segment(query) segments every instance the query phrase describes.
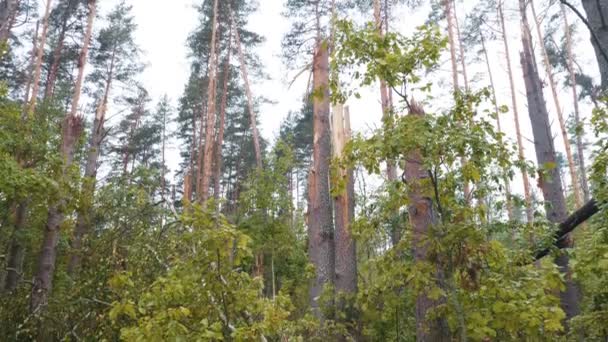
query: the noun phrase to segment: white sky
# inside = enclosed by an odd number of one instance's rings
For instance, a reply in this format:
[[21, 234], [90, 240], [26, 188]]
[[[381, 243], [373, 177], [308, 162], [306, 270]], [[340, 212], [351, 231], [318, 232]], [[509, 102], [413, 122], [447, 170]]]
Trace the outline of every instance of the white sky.
[[[136, 37], [137, 42], [144, 51], [144, 61], [149, 65], [142, 77], [154, 100], [165, 94], [169, 96], [175, 105], [183, 90], [189, 74], [189, 63], [187, 59], [186, 39], [197, 23], [198, 12], [192, 7], [203, 0], [130, 0], [138, 27]], [[250, 18], [249, 28], [265, 37], [266, 41], [257, 51], [271, 79], [253, 82], [252, 89], [255, 95], [260, 93], [276, 103], [261, 105], [260, 128], [264, 137], [271, 140], [276, 136], [281, 121], [291, 110], [299, 110], [308, 76], [304, 76], [288, 90], [287, 84], [295, 74], [293, 70], [288, 72], [278, 56], [281, 51], [281, 40], [290, 25], [281, 15], [285, 0], [260, 0], [259, 11]], [[515, 18], [508, 23], [512, 63], [517, 84], [520, 119], [524, 136], [529, 140], [526, 144], [526, 157], [530, 160], [536, 160], [531, 142], [531, 130], [525, 100], [525, 92], [519, 60], [520, 43], [519, 36], [519, 21]], [[376, 86], [362, 93], [363, 100], [349, 101], [354, 131], [366, 131], [380, 124], [381, 111], [378, 91]], [[498, 103], [511, 106], [510, 97], [502, 44], [488, 43], [498, 95]], [[579, 25], [580, 36], [576, 45], [577, 59], [588, 74], [599, 75], [587, 32]], [[391, 24], [393, 28], [408, 33], [426, 19], [426, 12], [413, 14], [405, 11], [399, 11], [393, 14], [398, 20]], [[439, 96], [445, 96], [445, 90], [450, 88], [449, 64], [446, 53], [441, 69], [435, 80]], [[564, 151], [550, 90], [546, 87], [545, 97], [554, 122], [553, 127], [557, 149]], [[562, 89], [560, 96], [565, 115], [571, 115], [572, 97], [569, 89]], [[515, 139], [512, 113], [502, 116], [504, 130], [510, 138]], [[468, 0], [463, 4], [459, 4], [458, 12], [461, 24], [465, 15], [477, 1]], [[101, 12], [106, 13], [117, 0], [104, 1]], [[485, 72], [485, 65], [470, 66], [469, 73]], [[581, 109], [585, 118], [590, 111], [590, 106], [584, 104]], [[516, 8], [507, 8], [507, 15], [515, 15]], [[488, 85], [488, 81], [476, 84], [476, 88]], [[569, 15], [570, 22], [578, 22], [574, 15]], [[541, 4], [537, 1], [537, 10], [541, 13]], [[563, 77], [559, 74], [560, 85]], [[438, 99], [439, 103], [447, 103]], [[539, 63], [543, 60], [538, 56]], [[522, 183], [515, 179], [516, 184]]]

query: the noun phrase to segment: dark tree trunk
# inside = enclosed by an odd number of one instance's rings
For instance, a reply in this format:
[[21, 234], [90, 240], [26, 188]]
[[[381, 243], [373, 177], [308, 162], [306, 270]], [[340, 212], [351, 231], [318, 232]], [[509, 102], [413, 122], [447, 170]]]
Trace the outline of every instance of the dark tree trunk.
[[315, 92], [319, 96], [314, 96], [313, 111], [313, 130], [314, 134], [313, 147], [313, 167], [310, 174], [309, 185], [309, 229], [308, 233], [309, 239], [309, 259], [316, 269], [316, 275], [311, 287], [310, 296], [312, 309], [317, 317], [322, 318], [319, 300], [325, 285], [333, 285], [335, 276], [334, 234], [333, 230], [329, 183], [329, 170], [331, 155], [331, 142], [329, 121], [330, 117], [329, 80], [329, 57], [327, 44], [319, 39], [316, 46], [313, 63], [313, 80]]
[[7, 274], [6, 276], [4, 290], [8, 292], [14, 291], [22, 277], [23, 261], [25, 254], [25, 248], [21, 236], [20, 236], [25, 228], [28, 204], [25, 200], [18, 203], [14, 211], [14, 229], [13, 236], [11, 240], [7, 264]]
[[[405, 167], [405, 177], [409, 186], [409, 195], [410, 203], [408, 210], [412, 232], [413, 255], [415, 263], [428, 262], [434, 263], [429, 257], [428, 248], [426, 241], [432, 226], [437, 218], [434, 212], [432, 199], [426, 196], [427, 191], [422, 184], [428, 177], [428, 170], [424, 169], [422, 156], [419, 151], [411, 151], [407, 157]], [[417, 295], [415, 307], [416, 329], [416, 341], [421, 342], [429, 342], [450, 341], [450, 335], [447, 323], [444, 319], [428, 319], [427, 314], [444, 301], [430, 299], [426, 293], [421, 293]], [[409, 115], [421, 116], [425, 115], [423, 109], [413, 102]], [[441, 283], [441, 273], [438, 269], [436, 274], [437, 286]]]
[[4, 42], [10, 38], [13, 23], [18, 10], [18, 0], [4, 0], [0, 2], [0, 43]]
[[[526, 13], [524, 0], [520, 0], [520, 10], [522, 17], [522, 39], [523, 51], [521, 55], [521, 59], [528, 102], [528, 109], [532, 127], [539, 174], [539, 182], [546, 204], [545, 208], [547, 219], [554, 223], [559, 223], [567, 219], [567, 209], [562, 184], [561, 175], [557, 166], [556, 153], [543, 91], [543, 85], [539, 75], [531, 41], [531, 36]], [[557, 264], [566, 277], [566, 290], [560, 294], [562, 308], [566, 314], [568, 320], [579, 314], [579, 291], [571, 276], [569, 269], [569, 257], [564, 254], [556, 259]]]
[[600, 69], [602, 84], [602, 88], [604, 91], [608, 90], [608, 62], [602, 53], [601, 48], [606, 53], [608, 53], [608, 3], [604, 0], [581, 0], [582, 4], [587, 15], [587, 19], [592, 29], [599, 41], [599, 45], [595, 39], [592, 39], [592, 42]]

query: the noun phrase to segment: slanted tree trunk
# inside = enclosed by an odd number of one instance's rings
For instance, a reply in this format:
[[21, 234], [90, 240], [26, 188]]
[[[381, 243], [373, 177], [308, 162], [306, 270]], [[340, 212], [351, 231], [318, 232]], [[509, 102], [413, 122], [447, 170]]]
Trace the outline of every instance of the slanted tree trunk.
[[[485, 43], [485, 38], [483, 33], [480, 29], [480, 35], [482, 47], [482, 51], [484, 54], [484, 58], [486, 62], [492, 95], [493, 100], [495, 108], [496, 118], [496, 123], [498, 132], [502, 134], [501, 122], [500, 117], [500, 110], [499, 110], [493, 74], [489, 58], [487, 49]], [[508, 170], [504, 170], [503, 180], [505, 184], [506, 196], [506, 204], [508, 217], [510, 221], [514, 220], [513, 202], [511, 196], [511, 188], [509, 179], [507, 175]]]
[[[229, 43], [228, 46], [228, 53], [225, 61], [224, 70], [223, 90], [220, 108], [219, 126], [216, 147], [215, 163], [214, 184], [214, 196], [216, 200], [219, 200], [220, 192], [220, 184], [222, 172], [222, 167], [223, 161], [222, 156], [222, 152], [224, 140], [225, 128], [225, 121], [230, 75], [230, 66], [232, 47], [232, 24], [231, 22], [228, 38]], [[218, 211], [220, 206], [216, 203], [218, 206]]]
[[32, 82], [32, 86], [31, 97], [27, 106], [27, 116], [31, 117], [35, 110], [37, 102], [38, 95], [40, 87], [40, 83], [42, 68], [43, 57], [46, 44], [49, 24], [49, 19], [51, 11], [52, 0], [47, 0], [45, 10], [45, 12], [42, 23], [42, 31], [40, 35], [39, 40], [37, 52], [34, 65], [34, 76]]
[[311, 287], [311, 306], [315, 315], [323, 319], [319, 301], [325, 285], [333, 285], [335, 276], [335, 262], [334, 239], [329, 183], [329, 169], [331, 156], [330, 117], [329, 78], [329, 57], [327, 44], [318, 37], [314, 54], [313, 69], [314, 96], [313, 105], [313, 165], [309, 179], [309, 226], [308, 230], [309, 242], [308, 252], [311, 263], [315, 266], [316, 274]]
[[62, 53], [65, 45], [65, 40], [68, 27], [68, 21], [70, 17], [70, 13], [72, 5], [75, 1], [73, 0], [69, 0], [67, 4], [61, 19], [61, 26], [58, 39], [52, 55], [51, 65], [48, 72], [46, 84], [45, 89], [45, 93], [44, 98], [49, 99], [53, 97], [58, 73], [61, 62], [62, 57]]
[[548, 54], [545, 48], [543, 35], [534, 5], [534, 1], [530, 0], [529, 4], [530, 4], [535, 22], [536, 32], [538, 37], [539, 43], [538, 45], [541, 51], [544, 61], [545, 69], [549, 82], [557, 114], [563, 141], [564, 143], [569, 170], [572, 184], [576, 207], [581, 207], [583, 203], [578, 174], [575, 164], [567, 129], [560, 101], [556, 83], [553, 76], [553, 71]]
[[604, 91], [608, 90], [608, 61], [602, 53], [603, 48], [604, 53], [608, 53], [608, 3], [602, 0], [581, 0], [584, 9], [587, 15], [587, 19], [591, 29], [599, 41], [599, 42], [592, 38], [592, 43], [594, 48], [600, 71], [602, 83], [602, 88]]
[[[420, 151], [416, 150], [408, 153], [405, 165], [405, 176], [408, 186], [409, 205], [408, 210], [412, 233], [412, 249], [415, 263], [434, 263], [429, 256], [427, 239], [432, 226], [435, 222], [436, 218], [434, 211], [432, 199], [426, 195], [427, 190], [423, 184], [428, 178], [429, 172], [423, 167], [423, 157]], [[444, 319], [431, 319], [427, 317], [430, 311], [442, 303], [442, 300], [431, 300], [425, 292], [417, 295], [415, 307], [416, 329], [416, 342], [433, 342], [450, 341], [449, 327]], [[417, 104], [412, 102], [409, 115], [416, 116], [423, 116], [425, 111]], [[438, 269], [435, 275], [439, 287], [441, 273]]]
[[201, 194], [199, 199], [201, 203], [206, 202], [209, 196], [209, 191], [210, 179], [212, 175], [213, 150], [213, 144], [215, 136], [216, 106], [215, 100], [217, 79], [217, 61], [216, 47], [218, 18], [218, 0], [215, 0], [214, 3], [212, 31], [209, 66], [209, 82], [207, 98], [208, 104], [207, 109], [204, 150], [203, 155], [203, 169], [201, 183], [201, 188], [196, 190]]
[[564, 4], [560, 2], [560, 8], [564, 24], [564, 29], [566, 41], [567, 59], [568, 70], [569, 74], [573, 99], [575, 124], [577, 128], [576, 133], [577, 156], [579, 169], [579, 173], [584, 199], [587, 203], [590, 199], [590, 192], [587, 178], [585, 156], [583, 140], [583, 136], [582, 123], [580, 119], [580, 112], [577, 89], [576, 76], [574, 65], [574, 54], [572, 44], [572, 36], [568, 20], [566, 8]]
[[259, 135], [257, 124], [256, 114], [254, 110], [254, 104], [248, 76], [247, 66], [245, 60], [239, 33], [238, 27], [235, 22], [233, 13], [231, 13], [231, 21], [235, 31], [235, 39], [238, 53], [241, 72], [243, 78], [247, 99], [248, 109], [250, 117], [250, 122], [252, 133], [256, 162], [256, 166], [261, 169], [262, 167], [262, 156]]
[[[518, 104], [513, 71], [510, 56], [510, 52], [503, 8], [503, 2], [500, 0], [498, 7], [498, 14], [501, 24], [501, 28], [505, 52], [510, 88], [512, 107], [514, 118], [518, 150], [518, 156], [520, 163], [525, 162], [523, 139], [520, 126]], [[524, 193], [524, 197], [526, 205], [526, 214], [528, 223], [532, 223], [534, 220], [534, 211], [532, 201], [530, 184], [527, 170], [523, 166], [521, 170], [523, 181]]]
[[19, 0], [3, 0], [0, 4], [0, 43], [7, 41], [10, 37], [13, 22], [18, 10]]
[[[549, 117], [543, 93], [542, 82], [539, 75], [531, 41], [531, 35], [527, 20], [525, 0], [520, 0], [520, 8], [522, 20], [522, 39], [523, 51], [521, 55], [521, 62], [524, 74], [529, 113], [533, 134], [539, 172], [539, 182], [546, 204], [545, 208], [547, 219], [552, 222], [558, 224], [567, 218], [566, 202], [562, 187], [561, 176], [556, 161], [556, 153], [550, 126]], [[571, 276], [569, 269], [569, 259], [567, 255], [562, 255], [555, 261], [566, 276], [566, 290], [560, 294], [562, 308], [566, 314], [568, 320], [579, 314], [579, 291]]]
[[[341, 293], [345, 295], [354, 295], [357, 291], [357, 270], [356, 245], [351, 233], [351, 225], [354, 218], [354, 175], [352, 170], [341, 169], [339, 175], [346, 185], [339, 195], [334, 198], [335, 246], [335, 288], [337, 293]], [[346, 143], [350, 138], [350, 116], [348, 108], [340, 104], [333, 106], [332, 125], [333, 155], [336, 159], [341, 157]], [[350, 332], [353, 337], [357, 337], [353, 313], [346, 312], [347, 317], [347, 321], [352, 329]], [[340, 310], [345, 310], [345, 303], [338, 302], [338, 306]]]
[[[46, 306], [52, 287], [57, 253], [56, 249], [59, 236], [59, 230], [64, 218], [64, 213], [66, 202], [66, 198], [61, 198], [50, 206], [43, 236], [43, 241], [32, 287], [30, 306], [30, 312], [37, 312]], [[64, 160], [61, 175], [62, 179], [67, 176], [67, 170], [73, 162], [75, 146], [84, 128], [84, 119], [77, 114], [80, 96], [92, 30], [92, 21], [89, 20], [80, 56], [78, 73], [70, 111], [66, 116], [63, 123], [60, 153]], [[96, 0], [89, 0], [89, 15], [94, 17], [96, 5]]]

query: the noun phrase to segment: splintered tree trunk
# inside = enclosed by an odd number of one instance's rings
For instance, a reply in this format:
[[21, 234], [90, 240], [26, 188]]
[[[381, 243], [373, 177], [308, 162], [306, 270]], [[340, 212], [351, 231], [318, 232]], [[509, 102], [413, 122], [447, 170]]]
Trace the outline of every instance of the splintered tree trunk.
[[311, 306], [316, 316], [322, 318], [319, 300], [325, 285], [333, 285], [335, 276], [334, 234], [332, 224], [332, 218], [329, 183], [329, 170], [331, 154], [330, 119], [329, 79], [329, 57], [327, 43], [318, 38], [314, 54], [313, 69], [314, 96], [313, 107], [313, 166], [309, 179], [309, 246], [308, 250], [311, 263], [315, 266], [316, 274], [311, 287]]
[[[427, 239], [435, 219], [432, 199], [425, 195], [427, 192], [423, 183], [428, 179], [428, 171], [424, 169], [422, 156], [420, 151], [411, 151], [407, 157], [405, 165], [405, 177], [407, 181], [410, 204], [408, 208], [410, 222], [412, 229], [412, 244], [414, 263], [433, 263], [429, 256]], [[445, 320], [441, 319], [431, 319], [427, 317], [429, 311], [441, 304], [441, 300], [431, 300], [425, 292], [417, 295], [415, 307], [416, 329], [416, 341], [421, 342], [431, 342], [450, 341], [449, 329]], [[416, 103], [412, 103], [409, 115], [418, 116], [424, 116], [424, 110]], [[439, 269], [435, 276], [439, 286], [441, 275]]]
[[10, 36], [12, 28], [12, 23], [14, 22], [14, 18], [18, 9], [18, 0], [3, 0], [0, 4], [0, 43], [7, 41]]
[[555, 105], [566, 153], [574, 195], [576, 207], [581, 207], [583, 204], [583, 200], [580, 188], [579, 180], [572, 151], [567, 129], [559, 97], [556, 83], [553, 76], [553, 72], [549, 57], [544, 45], [544, 41], [542, 32], [535, 8], [534, 1], [530, 0], [530, 4], [535, 22], [536, 32], [538, 37], [539, 43], [538, 45], [542, 54], [546, 71]]
[[599, 44], [594, 38], [592, 41], [601, 74], [602, 88], [604, 91], [608, 90], [608, 61], [602, 53], [602, 49], [606, 53], [608, 53], [608, 4], [603, 0], [581, 0], [584, 9], [587, 15], [588, 22], [599, 41]]
[[572, 36], [564, 3], [560, 3], [560, 8], [564, 24], [564, 30], [566, 39], [567, 61], [573, 99], [575, 123], [577, 128], [576, 131], [577, 156], [579, 168], [579, 175], [585, 202], [590, 201], [590, 192], [588, 184], [585, 163], [583, 137], [583, 131], [578, 129], [582, 126], [580, 118], [580, 112], [577, 89], [576, 86], [576, 74], [574, 68], [574, 54], [572, 44]]
[[216, 61], [217, 57], [216, 50], [216, 46], [218, 19], [218, 0], [214, 0], [214, 4], [212, 26], [212, 36], [210, 48], [209, 73], [209, 82], [207, 98], [208, 103], [207, 110], [207, 116], [205, 134], [205, 140], [203, 156], [203, 167], [201, 183], [200, 184], [201, 188], [196, 190], [201, 194], [199, 199], [201, 203], [206, 202], [209, 197], [209, 193], [210, 179], [212, 175], [213, 147], [213, 141], [215, 137], [214, 131], [215, 127], [216, 111], [215, 97], [216, 93], [216, 72], [217, 65]]
[[[525, 0], [520, 0], [520, 8], [522, 19], [522, 37], [523, 51], [521, 55], [521, 61], [526, 89], [526, 94], [528, 101], [529, 115], [533, 132], [537, 161], [539, 168], [539, 182], [546, 204], [545, 208], [548, 221], [559, 224], [567, 218], [566, 203], [562, 187], [561, 176], [556, 163], [556, 153], [550, 126], [549, 117], [544, 98], [541, 80], [537, 69], [535, 57], [532, 49], [531, 36], [527, 20]], [[555, 261], [566, 276], [566, 290], [560, 294], [562, 308], [566, 314], [568, 320], [579, 314], [579, 293], [576, 285], [571, 278], [569, 267], [569, 259], [567, 255], [562, 255]]]
[[[507, 65], [509, 80], [511, 97], [518, 148], [518, 155], [519, 161], [523, 163], [525, 161], [523, 139], [520, 126], [518, 104], [513, 71], [510, 56], [510, 52], [504, 16], [503, 5], [502, 0], [499, 0], [498, 13], [501, 24], [501, 27]], [[521, 171], [523, 180], [524, 193], [524, 197], [526, 205], [526, 214], [528, 223], [532, 223], [534, 220], [534, 211], [532, 202], [531, 191], [529, 180], [528, 173], [525, 167], [521, 167]]]
[[[49, 207], [47, 220], [43, 236], [43, 241], [32, 288], [30, 304], [30, 311], [34, 313], [44, 308], [48, 302], [48, 297], [52, 288], [57, 253], [56, 249], [59, 236], [59, 230], [64, 218], [64, 209], [66, 202], [66, 198], [61, 198]], [[61, 147], [60, 152], [64, 160], [61, 177], [66, 177], [66, 173], [73, 161], [76, 144], [84, 128], [84, 124], [82, 116], [77, 115], [79, 101], [90, 43], [93, 21], [89, 19], [80, 57], [78, 73], [70, 111], [66, 116], [63, 122]], [[89, 18], [95, 16], [96, 0], [89, 0]]]
[[219, 127], [216, 146], [215, 164], [214, 183], [214, 196], [216, 200], [219, 200], [220, 192], [220, 184], [222, 172], [222, 166], [223, 162], [222, 155], [223, 146], [225, 130], [225, 119], [229, 86], [230, 74], [230, 66], [232, 47], [232, 26], [231, 24], [228, 37], [229, 42], [228, 47], [228, 54], [225, 61], [224, 70], [223, 90], [220, 110]]
[[236, 26], [233, 13], [231, 13], [231, 21], [235, 31], [235, 38], [239, 59], [240, 67], [244, 83], [248, 106], [248, 109], [250, 117], [250, 122], [252, 133], [256, 162], [256, 166], [261, 169], [262, 167], [262, 158], [260, 142], [256, 116], [252, 94], [248, 77], [247, 66], [245, 60], [239, 33], [238, 27]]
[[[496, 123], [498, 132], [502, 134], [501, 122], [500, 117], [500, 111], [498, 105], [495, 86], [494, 79], [487, 50], [485, 43], [485, 38], [482, 31], [480, 29], [480, 33], [482, 48], [484, 55], [488, 72], [492, 94], [496, 115]], [[505, 184], [506, 196], [506, 204], [508, 217], [510, 221], [514, 220], [513, 202], [511, 196], [511, 188], [509, 179], [507, 175], [507, 170], [504, 170], [504, 175], [503, 180]]]
[[32, 116], [36, 108], [37, 100], [40, 84], [44, 51], [46, 43], [49, 24], [49, 19], [51, 11], [52, 0], [47, 0], [42, 25], [42, 31], [40, 35], [39, 40], [37, 52], [35, 59], [34, 68], [34, 76], [32, 82], [32, 86], [31, 97], [28, 104], [27, 115]]
[[[340, 194], [334, 198], [335, 218], [335, 287], [337, 292], [341, 292], [347, 294], [354, 294], [357, 290], [357, 271], [356, 248], [355, 242], [350, 232], [351, 226], [354, 216], [354, 187], [353, 174], [352, 170], [347, 170], [341, 169], [340, 176], [345, 182], [346, 186]], [[332, 123], [333, 152], [334, 158], [341, 158], [346, 143], [350, 138], [350, 117], [348, 107], [338, 104], [333, 107]]]

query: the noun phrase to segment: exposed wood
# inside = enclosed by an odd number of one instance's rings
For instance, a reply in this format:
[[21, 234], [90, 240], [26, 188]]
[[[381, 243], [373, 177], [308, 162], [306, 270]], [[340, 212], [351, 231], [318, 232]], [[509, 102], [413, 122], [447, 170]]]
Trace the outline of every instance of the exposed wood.
[[[520, 126], [518, 105], [517, 100], [517, 95], [515, 87], [514, 75], [510, 56], [510, 52], [504, 14], [503, 4], [502, 0], [500, 0], [497, 10], [501, 25], [501, 31], [504, 45], [509, 79], [512, 108], [514, 119], [518, 150], [518, 156], [520, 163], [525, 163], [523, 139]], [[526, 205], [526, 214], [528, 223], [534, 222], [534, 211], [531, 194], [531, 190], [528, 173], [525, 167], [521, 167], [521, 172], [523, 180], [524, 194], [524, 198]]]
[[205, 203], [209, 197], [209, 192], [210, 180], [212, 175], [213, 165], [213, 154], [214, 150], [213, 145], [215, 138], [216, 106], [215, 99], [216, 95], [217, 73], [217, 53], [216, 48], [218, 17], [218, 0], [214, 0], [212, 27], [212, 33], [210, 49], [209, 72], [209, 80], [207, 96], [207, 109], [204, 150], [203, 155], [203, 165], [202, 178], [200, 184], [200, 188], [196, 191], [201, 194], [198, 199], [200, 203]]
[[569, 137], [559, 96], [556, 83], [553, 74], [553, 69], [549, 60], [549, 57], [544, 44], [544, 38], [536, 12], [533, 0], [529, 0], [530, 5], [535, 23], [536, 31], [539, 42], [538, 46], [539, 46], [544, 61], [545, 69], [547, 75], [553, 98], [559, 123], [566, 154], [569, 170], [576, 206], [579, 207], [583, 205], [583, 197], [580, 188], [578, 173], [576, 168]]

